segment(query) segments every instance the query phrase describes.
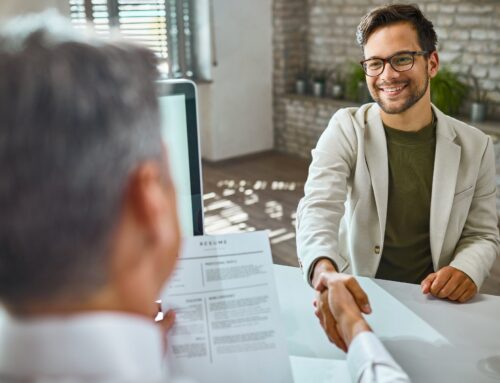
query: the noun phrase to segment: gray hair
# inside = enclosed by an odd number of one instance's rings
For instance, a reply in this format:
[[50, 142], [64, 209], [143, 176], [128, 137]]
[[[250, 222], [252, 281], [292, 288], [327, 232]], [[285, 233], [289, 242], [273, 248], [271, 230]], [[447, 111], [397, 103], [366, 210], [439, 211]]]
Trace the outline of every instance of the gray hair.
[[163, 147], [160, 132], [159, 115], [154, 81], [157, 77], [156, 58], [151, 51], [120, 40], [104, 41], [76, 32], [65, 18], [51, 12], [12, 20], [0, 32], [0, 300], [13, 306], [40, 300], [65, 300], [88, 295], [105, 284], [107, 279], [111, 233], [116, 226], [129, 176], [139, 163], [148, 160], [163, 161]]

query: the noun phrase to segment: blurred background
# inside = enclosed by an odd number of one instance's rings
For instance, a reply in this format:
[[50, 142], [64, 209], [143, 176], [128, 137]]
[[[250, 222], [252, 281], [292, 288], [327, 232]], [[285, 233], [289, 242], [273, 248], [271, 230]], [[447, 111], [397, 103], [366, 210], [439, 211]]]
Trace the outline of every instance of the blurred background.
[[[275, 263], [297, 266], [295, 246], [295, 208], [302, 195], [312, 148], [334, 112], [342, 107], [359, 105], [371, 101], [364, 82], [364, 75], [358, 63], [363, 56], [355, 41], [355, 31], [362, 15], [375, 6], [392, 1], [377, 0], [24, 0], [1, 0], [0, 5], [0, 22], [17, 15], [54, 8], [71, 19], [76, 28], [91, 28], [103, 36], [118, 34], [151, 47], [159, 57], [162, 76], [166, 78], [190, 78], [198, 84], [201, 145], [203, 164], [205, 227], [208, 234], [268, 229]], [[433, 102], [442, 110], [481, 129], [494, 139], [497, 162], [497, 191], [500, 186], [500, 0], [422, 0], [416, 2], [434, 25], [439, 38], [438, 48], [443, 69], [431, 86]], [[500, 259], [482, 291], [500, 295]], [[500, 213], [500, 192], [496, 210]]]

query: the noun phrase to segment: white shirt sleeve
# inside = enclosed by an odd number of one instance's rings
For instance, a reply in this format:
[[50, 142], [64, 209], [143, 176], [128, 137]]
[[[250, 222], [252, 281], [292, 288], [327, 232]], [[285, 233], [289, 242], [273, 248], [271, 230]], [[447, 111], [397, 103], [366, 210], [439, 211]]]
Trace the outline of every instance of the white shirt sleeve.
[[375, 334], [371, 332], [362, 332], [355, 337], [349, 348], [347, 358], [347, 362], [352, 381], [356, 383], [410, 383], [409, 377], [395, 361]]
[[170, 383], [199, 383], [189, 378], [184, 377], [180, 377], [172, 380], [168, 380], [165, 382]]

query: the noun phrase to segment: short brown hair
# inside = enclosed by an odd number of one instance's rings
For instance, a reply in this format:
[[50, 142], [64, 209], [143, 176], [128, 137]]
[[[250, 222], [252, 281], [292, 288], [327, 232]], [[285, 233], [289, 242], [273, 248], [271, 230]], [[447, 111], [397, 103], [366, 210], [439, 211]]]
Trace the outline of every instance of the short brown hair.
[[429, 52], [436, 51], [437, 36], [432, 22], [425, 17], [417, 5], [411, 4], [390, 4], [378, 7], [372, 10], [362, 18], [360, 23], [357, 28], [357, 33], [356, 35], [358, 44], [363, 48], [371, 34], [377, 29], [386, 26], [402, 22], [407, 22], [411, 24], [416, 31], [421, 49]]

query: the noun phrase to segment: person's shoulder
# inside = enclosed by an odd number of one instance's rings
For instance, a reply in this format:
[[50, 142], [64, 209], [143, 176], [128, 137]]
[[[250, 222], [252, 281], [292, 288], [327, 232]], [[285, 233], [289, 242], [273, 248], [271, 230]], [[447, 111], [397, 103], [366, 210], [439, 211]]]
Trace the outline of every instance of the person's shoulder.
[[[485, 152], [493, 147], [493, 141], [490, 136], [479, 129], [462, 121], [447, 115], [437, 110], [438, 126], [437, 134], [444, 136], [453, 141], [454, 144], [458, 145], [461, 149], [462, 156], [465, 158], [482, 158]], [[440, 118], [442, 121], [440, 124]]]
[[452, 123], [455, 128], [457, 132], [468, 135], [470, 135], [482, 138], [485, 139], [488, 135], [482, 131], [478, 128], [465, 122], [449, 116], [447, 116], [449, 119], [450, 123]]
[[336, 125], [342, 128], [364, 129], [372, 115], [378, 115], [377, 106], [375, 103], [369, 103], [360, 106], [346, 107], [338, 109], [333, 115], [330, 121], [329, 125]]
[[477, 140], [479, 142], [485, 142], [489, 136], [478, 128], [471, 125], [465, 122], [445, 114], [439, 111], [438, 120], [439, 125], [439, 118], [443, 119], [447, 126], [453, 129], [457, 136], [463, 139]]

